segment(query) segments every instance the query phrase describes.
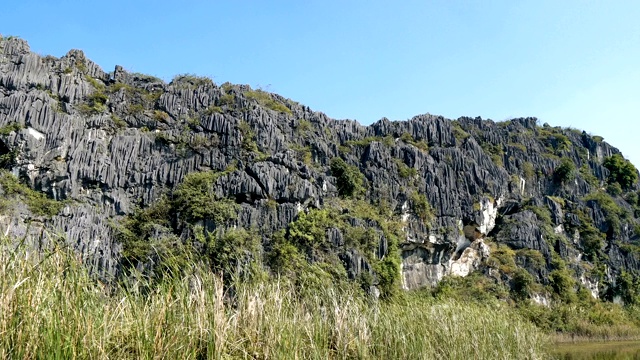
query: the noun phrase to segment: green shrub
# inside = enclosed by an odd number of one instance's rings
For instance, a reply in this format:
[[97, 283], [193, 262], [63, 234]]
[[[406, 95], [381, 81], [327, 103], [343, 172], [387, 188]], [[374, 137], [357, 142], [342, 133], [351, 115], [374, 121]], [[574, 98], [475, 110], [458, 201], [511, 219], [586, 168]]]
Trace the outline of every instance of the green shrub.
[[458, 121], [452, 121], [452, 129], [454, 136], [458, 142], [461, 142], [471, 136], [469, 135], [462, 127]]
[[405, 164], [402, 160], [398, 159], [394, 159], [397, 168], [398, 174], [401, 178], [412, 178], [416, 176], [417, 176], [417, 171], [416, 169]]
[[238, 130], [242, 136], [241, 142], [243, 149], [252, 152], [258, 152], [258, 147], [256, 141], [256, 134], [250, 126], [246, 121], [241, 121], [238, 125]]
[[195, 88], [203, 86], [214, 86], [214, 82], [209, 78], [203, 76], [199, 76], [194, 74], [181, 74], [175, 76], [172, 81], [171, 84], [176, 86], [180, 88]]
[[159, 110], [154, 110], [154, 114], [153, 116], [154, 120], [161, 122], [166, 122], [170, 120], [170, 116], [166, 112]]
[[515, 299], [523, 300], [529, 298], [532, 288], [534, 281], [533, 276], [529, 272], [522, 268], [518, 268], [514, 273], [512, 283], [513, 283], [511, 291]]
[[16, 122], [12, 122], [0, 128], [0, 135], [8, 135], [13, 132], [16, 132], [22, 129], [22, 125]]
[[214, 187], [215, 181], [223, 174], [210, 171], [198, 172], [188, 174], [173, 193], [173, 206], [181, 218], [191, 223], [201, 220], [209, 219], [213, 221], [217, 224], [225, 224], [229, 221], [236, 218], [238, 205], [232, 199], [221, 198], [217, 197], [214, 191]]
[[338, 190], [338, 194], [343, 197], [353, 197], [358, 196], [364, 192], [364, 177], [356, 166], [348, 165], [342, 158], [334, 157], [330, 162], [330, 167], [332, 175], [336, 178], [336, 185]]
[[235, 95], [231, 93], [228, 93], [221, 96], [215, 101], [215, 105], [220, 106], [233, 106], [235, 103]]
[[525, 179], [530, 180], [534, 179], [535, 173], [534, 167], [532, 163], [528, 162], [524, 162], [522, 165], [522, 169], [523, 175], [525, 178]]
[[272, 97], [268, 92], [259, 89], [254, 91], [247, 91], [243, 94], [249, 99], [252, 99], [257, 101], [260, 105], [268, 108], [272, 110], [288, 114], [292, 114], [291, 110], [286, 106], [280, 102], [276, 101]]
[[549, 274], [549, 282], [552, 289], [559, 299], [565, 302], [570, 303], [575, 302], [576, 298], [574, 287], [575, 285], [575, 281], [566, 268], [553, 270]]
[[238, 229], [229, 229], [221, 235], [214, 237], [208, 241], [205, 253], [211, 261], [211, 265], [214, 272], [223, 274], [223, 279], [230, 281], [235, 278], [240, 279], [250, 279], [256, 275], [262, 264], [260, 236], [256, 232], [248, 231], [239, 227]]
[[50, 217], [58, 214], [64, 205], [63, 202], [47, 198], [45, 194], [34, 190], [28, 187], [27, 185], [20, 183], [18, 179], [9, 172], [5, 170], [0, 170], [0, 185], [4, 192], [5, 196], [17, 195], [23, 198], [29, 209], [34, 214], [40, 216]]
[[427, 224], [431, 222], [434, 217], [434, 213], [425, 195], [417, 192], [413, 192], [410, 197], [412, 208], [417, 216]]
[[564, 158], [559, 166], [555, 169], [554, 174], [554, 178], [556, 182], [561, 183], [566, 183], [573, 180], [575, 177], [576, 168], [574, 163], [570, 159]]
[[87, 102], [78, 105], [78, 110], [85, 116], [98, 114], [103, 113], [106, 109], [106, 102], [108, 101], [108, 97], [103, 92], [95, 91], [87, 97]]
[[638, 181], [638, 172], [634, 165], [619, 154], [614, 154], [614, 155], [606, 158], [603, 163], [603, 166], [608, 169], [610, 173], [608, 178], [608, 182], [611, 183], [617, 182], [623, 189], [629, 189]]

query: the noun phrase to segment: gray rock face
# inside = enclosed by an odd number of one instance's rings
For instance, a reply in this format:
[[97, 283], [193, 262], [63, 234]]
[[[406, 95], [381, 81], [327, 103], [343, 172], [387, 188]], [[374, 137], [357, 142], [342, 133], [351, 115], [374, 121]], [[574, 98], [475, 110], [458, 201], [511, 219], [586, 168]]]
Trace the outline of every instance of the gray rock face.
[[[109, 224], [141, 207], [147, 206], [179, 185], [186, 175], [197, 171], [235, 169], [217, 180], [213, 189], [218, 196], [235, 199], [241, 210], [233, 226], [261, 229], [265, 237], [277, 230], [284, 229], [303, 211], [321, 207], [338, 196], [336, 179], [327, 165], [336, 156], [357, 167], [366, 179], [366, 199], [374, 203], [383, 201], [403, 220], [405, 237], [400, 241], [403, 284], [407, 289], [436, 284], [471, 244], [480, 239], [503, 243], [515, 249], [534, 249], [548, 259], [556, 249], [543, 229], [544, 220], [524, 208], [525, 199], [544, 199], [535, 204], [550, 211], [551, 225], [572, 249], [582, 249], [564, 229], [579, 226], [578, 213], [584, 213], [608, 237], [604, 248], [610, 269], [640, 271], [640, 265], [635, 254], [621, 250], [620, 245], [630, 241], [631, 231], [614, 232], [598, 202], [582, 200], [605, 183], [608, 173], [601, 161], [619, 150], [580, 131], [539, 126], [535, 118], [514, 119], [503, 123], [463, 117], [455, 121], [427, 114], [404, 121], [381, 120], [367, 127], [348, 120], [337, 121], [290, 100], [241, 85], [217, 85], [207, 79], [185, 76], [168, 83], [148, 76], [128, 73], [118, 66], [108, 74], [75, 49], [60, 59], [33, 54], [23, 39], [0, 39], [0, 127], [18, 124], [20, 129], [0, 132], [0, 155], [15, 154], [6, 167], [30, 186], [54, 199], [68, 201], [63, 211], [50, 218], [39, 218], [37, 227], [26, 225], [32, 217], [27, 209], [0, 218], [3, 232], [19, 237], [26, 235], [39, 247], [61, 238], [85, 258], [85, 263], [98, 275], [107, 279], [117, 275], [121, 248]], [[357, 249], [346, 249], [340, 256], [350, 278], [373, 270]], [[553, 175], [562, 158], [571, 159], [579, 170], [572, 182], [557, 184]], [[326, 235], [338, 246], [344, 246], [343, 234], [335, 228]], [[430, 214], [421, 213], [417, 195], [424, 195]], [[382, 236], [377, 256], [383, 259], [389, 248]], [[638, 222], [632, 217], [623, 220], [622, 228], [630, 229]], [[547, 194], [566, 199], [566, 205], [547, 199]], [[614, 200], [627, 211], [632, 207], [619, 198]], [[589, 183], [586, 173], [597, 182]]]

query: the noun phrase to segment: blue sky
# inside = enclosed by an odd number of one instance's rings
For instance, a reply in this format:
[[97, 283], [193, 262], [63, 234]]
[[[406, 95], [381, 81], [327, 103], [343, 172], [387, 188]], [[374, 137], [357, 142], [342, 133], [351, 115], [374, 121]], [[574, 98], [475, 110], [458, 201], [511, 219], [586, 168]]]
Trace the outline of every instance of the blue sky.
[[520, 116], [534, 116], [554, 126], [570, 126], [603, 136], [640, 167], [640, 8], [640, 1], [545, 1], [380, 1], [376, 0], [272, 1], [124, 1], [92, 2], [103, 6], [87, 5], [87, 1], [39, 1], [23, 0], [4, 7], [0, 34], [19, 36], [29, 41], [32, 51], [62, 57], [70, 48], [79, 48], [108, 72], [118, 63], [130, 71], [147, 73], [169, 80], [176, 74], [191, 73], [212, 77], [216, 82], [244, 83], [281, 94], [335, 118], [351, 118], [367, 125], [383, 117], [401, 121], [426, 112], [453, 118], [461, 116], [480, 116], [498, 121]]

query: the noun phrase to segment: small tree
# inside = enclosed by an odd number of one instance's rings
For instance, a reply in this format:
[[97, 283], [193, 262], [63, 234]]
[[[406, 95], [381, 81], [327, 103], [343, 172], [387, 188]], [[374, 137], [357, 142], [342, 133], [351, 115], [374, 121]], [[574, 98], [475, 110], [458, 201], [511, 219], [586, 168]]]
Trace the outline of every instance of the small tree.
[[603, 163], [603, 166], [608, 169], [610, 173], [608, 179], [609, 184], [617, 182], [624, 189], [629, 189], [638, 181], [638, 172], [634, 165], [619, 154], [614, 154], [614, 155], [606, 158]]
[[575, 178], [575, 174], [576, 168], [573, 162], [566, 158], [562, 160], [560, 165], [555, 169], [554, 174], [554, 178], [556, 182], [563, 183], [573, 180]]
[[363, 176], [357, 167], [349, 165], [341, 158], [337, 157], [331, 160], [330, 165], [331, 172], [334, 177], [336, 177], [337, 183], [336, 183], [339, 195], [345, 197], [353, 197], [364, 191], [363, 182]]

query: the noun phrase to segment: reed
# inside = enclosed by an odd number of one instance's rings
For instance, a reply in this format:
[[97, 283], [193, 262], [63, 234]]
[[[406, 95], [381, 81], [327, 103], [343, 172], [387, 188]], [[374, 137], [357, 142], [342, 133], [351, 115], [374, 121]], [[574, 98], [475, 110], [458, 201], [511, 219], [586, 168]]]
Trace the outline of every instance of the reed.
[[58, 249], [43, 254], [31, 252], [25, 247], [10, 246], [5, 240], [0, 251], [0, 358], [23, 359], [45, 358], [54, 359], [368, 359], [545, 359], [546, 336], [507, 307], [496, 302], [486, 305], [440, 300], [409, 294], [389, 302], [373, 301], [356, 291], [327, 288], [302, 295], [287, 281], [276, 279], [238, 283], [228, 286], [204, 266], [195, 266], [187, 271], [170, 271], [162, 281], [152, 283], [137, 278], [114, 287], [107, 287], [92, 279], [72, 252]]

